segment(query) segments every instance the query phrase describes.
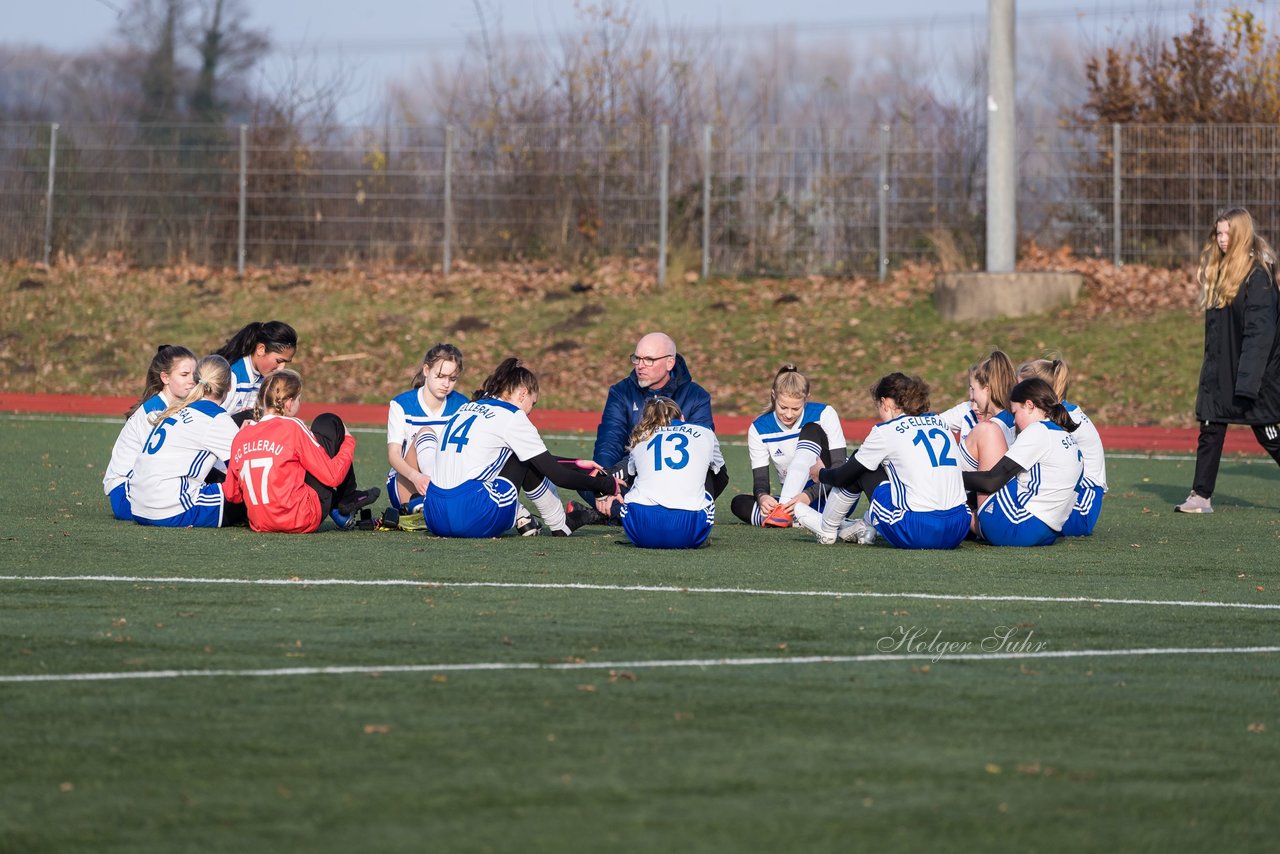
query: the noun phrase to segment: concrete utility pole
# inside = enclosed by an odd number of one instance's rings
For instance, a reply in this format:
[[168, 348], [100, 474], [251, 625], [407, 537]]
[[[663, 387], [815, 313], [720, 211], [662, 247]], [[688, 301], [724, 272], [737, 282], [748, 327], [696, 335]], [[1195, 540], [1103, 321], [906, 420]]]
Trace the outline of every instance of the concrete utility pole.
[[988, 0], [989, 28], [989, 67], [987, 109], [987, 203], [986, 272], [946, 272], [935, 280], [935, 304], [942, 319], [949, 321], [983, 320], [1001, 317], [1011, 318], [1039, 313], [1076, 300], [1083, 282], [1081, 274], [1066, 272], [1015, 273], [1017, 224], [1016, 212], [1017, 162], [1015, 99], [1015, 0]]
[[1015, 269], [1017, 220], [1016, 213], [1017, 159], [1015, 108], [1015, 0], [988, 0], [989, 20], [989, 60], [987, 111], [987, 225], [986, 249], [987, 271], [995, 273], [1011, 272]]

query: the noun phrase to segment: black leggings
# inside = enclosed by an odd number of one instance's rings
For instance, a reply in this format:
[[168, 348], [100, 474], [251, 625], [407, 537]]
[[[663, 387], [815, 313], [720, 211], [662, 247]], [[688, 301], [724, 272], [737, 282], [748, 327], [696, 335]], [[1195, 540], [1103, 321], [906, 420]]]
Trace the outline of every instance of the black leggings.
[[[1211, 498], [1215, 490], [1217, 477], [1225, 442], [1228, 424], [1213, 422], [1201, 422], [1198, 440], [1193, 490], [1199, 495], [1205, 498]], [[1270, 425], [1264, 426], [1252, 425], [1253, 434], [1261, 446], [1275, 460], [1280, 464], [1280, 425]]]
[[[819, 458], [824, 467], [831, 467], [832, 460], [826, 431], [816, 421], [802, 426], [797, 441], [810, 441], [819, 445]], [[753, 524], [753, 516], [758, 502], [756, 495], [739, 494], [732, 498], [730, 504], [731, 513], [747, 524]], [[753, 487], [758, 493], [769, 491], [769, 471], [771, 464], [766, 462], [763, 472], [763, 480], [759, 476], [758, 471], [753, 473], [754, 480]], [[822, 485], [814, 484], [806, 490], [812, 504], [824, 493]]]
[[[340, 508], [357, 490], [353, 464], [348, 469], [344, 478], [335, 488], [325, 485], [308, 472], [303, 481], [316, 492], [321, 504], [321, 520], [328, 516], [335, 507]], [[310, 429], [331, 459], [336, 456], [346, 436], [345, 426], [342, 421], [336, 414], [322, 413], [315, 418]]]

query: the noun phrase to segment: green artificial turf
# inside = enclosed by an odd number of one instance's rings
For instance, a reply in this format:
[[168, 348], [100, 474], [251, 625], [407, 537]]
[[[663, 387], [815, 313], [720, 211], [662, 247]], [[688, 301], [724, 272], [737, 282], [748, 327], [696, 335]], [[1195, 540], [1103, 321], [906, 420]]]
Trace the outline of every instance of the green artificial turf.
[[[1280, 785], [1280, 656], [1271, 652], [1169, 653], [1279, 645], [1280, 471], [1268, 460], [1226, 460], [1211, 517], [1173, 514], [1191, 479], [1191, 460], [1109, 458], [1110, 489], [1096, 536], [1029, 551], [966, 543], [953, 553], [907, 553], [882, 546], [819, 546], [798, 532], [751, 529], [731, 517], [725, 494], [710, 547], [689, 553], [647, 553], [625, 544], [618, 528], [587, 528], [572, 537], [449, 541], [408, 533], [324, 532], [296, 537], [225, 531], [147, 529], [111, 520], [99, 482], [119, 422], [0, 416], [0, 661], [0, 677], [148, 673], [148, 678], [0, 683], [0, 851], [996, 850], [1270, 850], [1280, 824], [1271, 809]], [[381, 431], [358, 433], [357, 465], [364, 486], [385, 476]], [[981, 654], [1003, 633], [1022, 645], [1013, 657], [969, 660], [937, 652], [939, 643]], [[743, 447], [728, 446], [734, 492], [750, 482]], [[904, 633], [935, 647], [913, 657], [893, 645]], [[1127, 651], [1121, 656], [1037, 657], [1040, 652]], [[807, 656], [863, 657], [853, 661], [786, 663]], [[552, 450], [579, 454], [584, 444], [561, 438]]]

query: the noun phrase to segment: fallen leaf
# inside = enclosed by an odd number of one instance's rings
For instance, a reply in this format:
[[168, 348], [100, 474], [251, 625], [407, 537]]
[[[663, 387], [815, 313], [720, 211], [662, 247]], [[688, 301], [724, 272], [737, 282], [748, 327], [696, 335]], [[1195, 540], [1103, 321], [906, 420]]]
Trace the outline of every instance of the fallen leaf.
[[435, 683], [447, 683], [448, 679], [447, 675], [442, 673], [432, 674], [432, 681]]
[[392, 730], [392, 726], [388, 724], [365, 724], [363, 730], [365, 734], [387, 734]]
[[997, 764], [988, 762], [984, 767], [987, 774], [994, 775], [999, 775], [1002, 771], [1001, 766]]
[[1253, 723], [1249, 723], [1246, 730], [1251, 733], [1262, 733], [1266, 731], [1265, 723], [1255, 722]]
[[588, 693], [593, 693], [597, 691], [597, 689], [595, 685], [587, 683], [582, 684], [578, 684], [576, 687], [578, 691]]

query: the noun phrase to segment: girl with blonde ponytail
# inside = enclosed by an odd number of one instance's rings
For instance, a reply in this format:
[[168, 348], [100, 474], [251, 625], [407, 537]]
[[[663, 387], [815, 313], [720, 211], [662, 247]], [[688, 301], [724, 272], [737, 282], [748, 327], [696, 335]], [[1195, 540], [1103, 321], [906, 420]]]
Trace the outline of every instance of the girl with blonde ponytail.
[[192, 389], [184, 398], [149, 416], [152, 428], [134, 464], [126, 489], [134, 521], [142, 525], [172, 527], [219, 527], [244, 521], [243, 507], [227, 501], [222, 483], [237, 427], [221, 405], [228, 393], [231, 383], [230, 365], [220, 355], [209, 355], [197, 362]]
[[[778, 368], [771, 385], [768, 406], [748, 429], [748, 449], [753, 478], [752, 493], [734, 496], [730, 505], [733, 514], [747, 524], [768, 527], [791, 527], [797, 505], [822, 506], [828, 489], [810, 481], [809, 470], [819, 460], [825, 466], [840, 466], [847, 458], [846, 440], [839, 416], [833, 406], [811, 400], [809, 379], [793, 364], [787, 363]], [[778, 495], [771, 491], [770, 468], [776, 469], [780, 484]]]

